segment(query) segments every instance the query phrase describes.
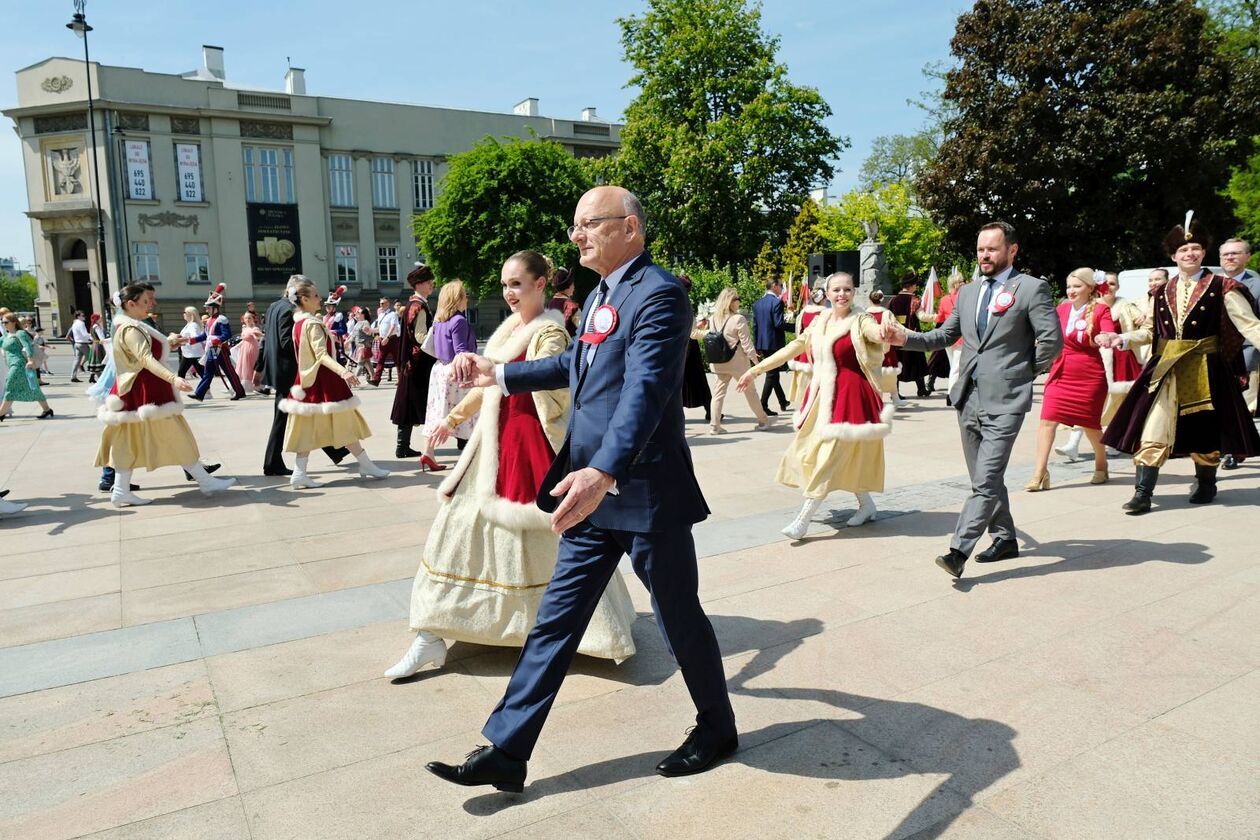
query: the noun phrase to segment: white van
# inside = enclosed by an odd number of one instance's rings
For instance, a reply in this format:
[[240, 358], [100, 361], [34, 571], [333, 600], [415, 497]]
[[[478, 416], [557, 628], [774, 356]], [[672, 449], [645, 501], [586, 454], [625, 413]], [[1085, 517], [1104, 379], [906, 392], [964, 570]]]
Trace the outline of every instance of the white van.
[[[1155, 267], [1150, 268], [1130, 269], [1119, 272], [1119, 286], [1117, 297], [1123, 299], [1136, 300], [1146, 293], [1150, 273]], [[1178, 268], [1174, 265], [1163, 268], [1168, 272], [1170, 277], [1177, 277]], [[1218, 266], [1203, 266], [1217, 275], [1223, 272], [1222, 268]]]

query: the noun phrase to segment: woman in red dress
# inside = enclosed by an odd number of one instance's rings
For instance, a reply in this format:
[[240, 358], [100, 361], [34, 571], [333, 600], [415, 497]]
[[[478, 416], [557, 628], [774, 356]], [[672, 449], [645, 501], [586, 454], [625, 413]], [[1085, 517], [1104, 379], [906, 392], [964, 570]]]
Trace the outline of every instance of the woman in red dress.
[[1029, 492], [1049, 489], [1048, 462], [1058, 425], [1076, 426], [1083, 430], [1094, 451], [1095, 468], [1090, 484], [1101, 484], [1108, 480], [1106, 453], [1101, 440], [1101, 416], [1108, 392], [1107, 376], [1100, 350], [1092, 338], [1100, 332], [1114, 333], [1115, 325], [1109, 307], [1098, 299], [1094, 270], [1080, 267], [1067, 278], [1067, 299], [1057, 307], [1064, 336], [1063, 350], [1050, 369], [1045, 386], [1037, 444], [1036, 468], [1032, 479], [1025, 487]]
[[[952, 346], [933, 352], [929, 358], [927, 391], [934, 391], [937, 378], [947, 378], [946, 401], [950, 405], [949, 393], [956, 379], [961, 345], [961, 339]], [[943, 325], [951, 314], [956, 304], [959, 290], [965, 281], [961, 272], [954, 270], [947, 279], [947, 294], [940, 300], [935, 321], [937, 326]]]
[[[900, 396], [898, 386], [898, 377], [901, 371], [901, 365], [895, 348], [889, 347], [883, 357], [880, 374], [877, 378], [880, 392], [888, 395], [889, 402], [896, 407], [906, 403], [905, 399]], [[883, 305], [884, 293], [877, 289], [870, 292], [868, 299], [869, 304], [866, 310], [874, 319], [876, 323], [882, 326], [885, 317], [894, 317], [888, 309]]]

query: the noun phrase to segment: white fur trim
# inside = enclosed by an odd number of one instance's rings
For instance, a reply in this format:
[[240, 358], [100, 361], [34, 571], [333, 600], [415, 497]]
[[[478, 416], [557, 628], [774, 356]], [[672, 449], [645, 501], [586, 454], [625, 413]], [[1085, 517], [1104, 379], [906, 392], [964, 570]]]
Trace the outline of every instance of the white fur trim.
[[809, 373], [814, 369], [811, 363], [800, 362], [795, 359], [788, 360], [789, 369], [796, 372]]
[[528, 324], [520, 327], [520, 317], [516, 314], [509, 316], [492, 335], [486, 344], [485, 357], [491, 361], [500, 364], [512, 362], [526, 350], [537, 331], [549, 322], [564, 327], [563, 316], [554, 310], [545, 310]]
[[824, 439], [836, 439], [853, 441], [882, 439], [890, 434], [892, 429], [891, 423], [894, 412], [894, 406], [890, 403], [886, 403], [880, 411], [880, 422], [859, 424], [846, 423], [825, 423], [817, 425], [815, 434]]
[[881, 374], [884, 376], [897, 376], [902, 372], [902, 367], [899, 363], [896, 367], [881, 367]]
[[1108, 385], [1108, 391], [1112, 394], [1127, 394], [1131, 390], [1133, 383], [1132, 381], [1124, 381], [1122, 382], [1110, 382]]
[[[113, 410], [107, 405], [102, 406], [98, 409], [97, 418], [108, 425], [117, 425], [155, 420], [173, 416], [182, 413], [184, 406], [177, 396], [175, 401], [158, 405], [148, 404], [142, 405], [136, 411], [118, 410]], [[117, 401], [121, 409], [121, 400]], [[118, 400], [117, 396], [110, 399]]]
[[551, 517], [534, 504], [517, 503], [501, 497], [494, 497], [481, 502], [480, 509], [482, 515], [489, 520], [510, 529], [551, 529]]
[[310, 416], [322, 414], [326, 415], [348, 411], [357, 409], [361, 404], [360, 397], [353, 395], [347, 399], [335, 402], [309, 403], [291, 399], [281, 400], [279, 407], [282, 412], [290, 414]]
[[125, 411], [125, 404], [121, 398], [114, 394], [110, 394], [106, 399], [103, 406], [110, 412], [121, 412]]
[[290, 396], [295, 400], [300, 401], [305, 400], [306, 392], [300, 385], [296, 384], [290, 388]]

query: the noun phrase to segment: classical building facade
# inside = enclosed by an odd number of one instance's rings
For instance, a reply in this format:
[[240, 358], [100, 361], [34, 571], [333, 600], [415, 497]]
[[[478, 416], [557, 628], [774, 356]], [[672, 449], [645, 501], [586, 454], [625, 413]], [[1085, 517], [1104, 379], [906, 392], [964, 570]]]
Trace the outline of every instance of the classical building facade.
[[371, 301], [403, 294], [403, 279], [418, 256], [412, 229], [413, 216], [433, 207], [448, 156], [468, 149], [487, 136], [536, 136], [558, 142], [578, 156], [606, 155], [618, 147], [619, 126], [598, 120], [592, 108], [573, 120], [541, 117], [536, 99], [525, 99], [508, 114], [309, 96], [302, 69], [289, 69], [282, 92], [245, 89], [226, 81], [222, 48], [205, 46], [201, 68], [181, 75], [93, 63], [87, 66], [95, 99], [96, 161], [101, 183], [95, 185], [83, 60], [51, 58], [17, 72], [18, 105], [3, 111], [15, 124], [22, 141], [42, 319], [60, 334], [74, 309], [102, 312], [106, 297], [97, 251], [96, 187], [104, 213], [106, 269], [111, 293], [127, 282], [143, 279], [158, 284], [165, 323], [186, 304], [199, 305], [215, 283], [227, 283], [229, 312], [239, 312], [249, 299], [264, 307], [279, 294], [290, 273], [305, 273], [322, 286], [346, 284], [348, 301]]

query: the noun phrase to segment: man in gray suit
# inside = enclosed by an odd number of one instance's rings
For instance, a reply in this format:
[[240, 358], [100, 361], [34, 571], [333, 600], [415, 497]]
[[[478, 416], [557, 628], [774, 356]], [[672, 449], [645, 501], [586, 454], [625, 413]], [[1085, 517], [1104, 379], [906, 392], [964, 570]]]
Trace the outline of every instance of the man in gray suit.
[[[1223, 275], [1236, 281], [1250, 292], [1254, 310], [1260, 317], [1260, 275], [1246, 267], [1251, 258], [1250, 244], [1241, 238], [1231, 238], [1221, 244], [1219, 254]], [[1249, 342], [1244, 342], [1243, 347], [1243, 356], [1248, 378], [1248, 385], [1245, 395], [1247, 409], [1253, 416], [1257, 409], [1257, 398], [1260, 393], [1260, 351]], [[1227, 470], [1236, 469], [1239, 462], [1232, 454], [1226, 454], [1221, 460], [1221, 468]]]
[[953, 311], [941, 328], [925, 333], [908, 332], [893, 319], [884, 319], [883, 339], [890, 344], [926, 352], [947, 348], [961, 337], [963, 342], [958, 378], [949, 396], [957, 412], [964, 453], [971, 480], [971, 493], [962, 510], [948, 553], [936, 558], [936, 564], [957, 579], [981, 536], [987, 530], [995, 537], [991, 546], [976, 557], [979, 563], [1018, 557], [1019, 550], [1004, 477], [1014, 442], [1031, 406], [1033, 379], [1048, 369], [1062, 349], [1062, 332], [1051, 293], [1046, 281], [1016, 271], [1012, 266], [1019, 247], [1013, 226], [999, 221], [984, 225], [979, 232], [976, 252], [982, 278], [961, 288]]

